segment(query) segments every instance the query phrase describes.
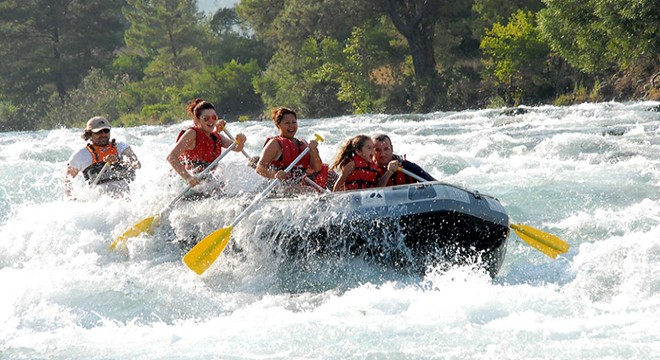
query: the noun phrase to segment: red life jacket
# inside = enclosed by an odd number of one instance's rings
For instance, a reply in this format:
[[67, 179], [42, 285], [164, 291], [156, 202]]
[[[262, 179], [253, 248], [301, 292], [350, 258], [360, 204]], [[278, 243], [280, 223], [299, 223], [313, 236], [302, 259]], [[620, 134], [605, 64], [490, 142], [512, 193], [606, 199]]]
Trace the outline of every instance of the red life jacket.
[[353, 161], [355, 165], [353, 172], [348, 177], [345, 182], [345, 187], [350, 190], [355, 189], [373, 188], [377, 186], [378, 172], [373, 163], [367, 163], [363, 158], [358, 155], [354, 155], [351, 161]]
[[[390, 186], [408, 184], [416, 183], [418, 181], [413, 178], [407, 175], [400, 171], [396, 171], [390, 178], [385, 186]], [[387, 165], [383, 167], [377, 167], [378, 174], [379, 178], [383, 176], [387, 170]]]
[[314, 175], [310, 176], [311, 179], [316, 183], [323, 188], [326, 188], [329, 175], [329, 165], [324, 163], [321, 170]]
[[[304, 141], [296, 139], [293, 140], [279, 136], [273, 138], [280, 144], [282, 151], [282, 155], [278, 159], [271, 162], [271, 165], [275, 167], [278, 170], [283, 170], [292, 163], [298, 155], [308, 147], [307, 143]], [[308, 152], [295, 166], [305, 169], [310, 165], [311, 158]], [[265, 146], [271, 139], [269, 137], [264, 145]]]
[[[96, 146], [89, 142], [86, 147], [90, 153], [92, 158], [92, 163], [82, 171], [85, 179], [91, 182], [97, 177], [105, 164], [103, 160], [109, 155], [116, 155], [121, 161], [121, 157], [118, 152], [115, 139], [112, 139], [108, 145], [103, 147]], [[101, 177], [97, 184], [113, 181], [122, 180], [132, 181], [135, 176], [135, 171], [127, 168], [118, 163], [113, 163]]]
[[[221, 136], [216, 132], [212, 132], [210, 135], [210, 139], [201, 129], [194, 127], [189, 129], [193, 129], [196, 133], [195, 149], [191, 150], [185, 150], [180, 154], [179, 158], [187, 170], [201, 171], [211, 163], [221, 154], [223, 146]], [[177, 142], [180, 139], [187, 130], [182, 130], [177, 137]]]
[[[271, 139], [275, 139], [280, 145], [282, 149], [282, 154], [279, 159], [271, 162], [271, 166], [278, 170], [283, 170], [293, 162], [301, 152], [309, 146], [304, 140], [295, 139], [293, 140], [279, 136], [271, 138], [267, 138], [264, 147]], [[294, 167], [290, 173], [290, 178], [296, 178], [306, 175], [306, 169], [310, 166], [311, 158], [310, 154], [308, 152]], [[327, 184], [329, 170], [329, 166], [326, 164], [322, 164], [322, 169], [314, 174], [307, 176], [324, 189]], [[306, 181], [302, 181], [303, 185], [310, 186]]]

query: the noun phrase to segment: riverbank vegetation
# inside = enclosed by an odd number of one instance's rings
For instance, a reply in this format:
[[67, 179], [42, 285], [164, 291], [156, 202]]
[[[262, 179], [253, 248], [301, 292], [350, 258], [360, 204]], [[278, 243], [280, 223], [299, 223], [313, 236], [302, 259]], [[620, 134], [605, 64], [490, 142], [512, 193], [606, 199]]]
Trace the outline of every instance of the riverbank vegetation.
[[590, 101], [660, 99], [660, 18], [654, 0], [579, 1], [575, 0], [475, 0], [460, 2], [449, 0], [243, 0], [231, 9], [220, 9], [212, 15], [199, 12], [194, 0], [0, 0], [0, 131], [82, 126], [92, 115], [107, 115], [115, 125], [166, 124], [185, 118], [185, 102], [198, 96], [212, 101], [228, 121], [262, 118], [269, 108], [280, 105], [295, 108], [302, 117], [323, 117], [357, 113], [405, 113], [474, 108], [548, 104], [562, 105]]

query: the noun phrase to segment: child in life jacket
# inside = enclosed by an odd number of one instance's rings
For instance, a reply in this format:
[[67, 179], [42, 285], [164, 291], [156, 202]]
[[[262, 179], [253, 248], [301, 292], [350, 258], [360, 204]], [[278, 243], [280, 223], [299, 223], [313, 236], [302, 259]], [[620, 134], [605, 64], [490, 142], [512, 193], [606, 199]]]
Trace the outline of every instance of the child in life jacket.
[[370, 137], [363, 135], [358, 135], [348, 140], [340, 151], [338, 157], [332, 165], [332, 169], [338, 168], [342, 172], [334, 186], [333, 191], [341, 191], [357, 189], [373, 188], [377, 186], [378, 180], [378, 172], [372, 161], [374, 153], [374, 144]]

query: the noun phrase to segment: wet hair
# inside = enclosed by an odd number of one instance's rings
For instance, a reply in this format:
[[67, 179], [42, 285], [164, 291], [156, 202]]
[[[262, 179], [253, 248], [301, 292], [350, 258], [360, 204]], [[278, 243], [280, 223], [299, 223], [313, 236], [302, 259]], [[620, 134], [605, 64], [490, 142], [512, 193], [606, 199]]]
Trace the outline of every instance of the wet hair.
[[92, 138], [92, 134], [91, 130], [84, 130], [83, 134], [81, 136], [82, 139], [86, 141], [87, 141]]
[[362, 149], [367, 141], [372, 139], [365, 135], [357, 135], [346, 142], [343, 146], [339, 152], [339, 154], [334, 162], [331, 167], [331, 169], [339, 168], [342, 169], [351, 159], [351, 158], [357, 154], [356, 151]]
[[288, 108], [284, 107], [279, 107], [272, 110], [272, 118], [276, 125], [279, 125], [283, 119], [285, 115], [290, 114], [292, 114], [297, 120], [297, 116], [296, 112]]
[[373, 141], [376, 141], [381, 142], [387, 140], [388, 140], [391, 145], [392, 143], [392, 142], [389, 136], [385, 134], [378, 134], [373, 137]]
[[211, 109], [216, 110], [213, 104], [200, 98], [197, 98], [188, 103], [188, 111], [189, 115], [193, 117], [193, 119], [199, 119], [200, 115], [203, 111], [207, 109]]

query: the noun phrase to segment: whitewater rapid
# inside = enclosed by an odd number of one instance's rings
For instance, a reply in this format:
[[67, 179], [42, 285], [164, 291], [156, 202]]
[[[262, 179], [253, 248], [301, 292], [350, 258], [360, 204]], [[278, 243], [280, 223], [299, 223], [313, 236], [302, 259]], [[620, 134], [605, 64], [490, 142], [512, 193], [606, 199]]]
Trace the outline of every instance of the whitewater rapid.
[[[412, 115], [366, 115], [321, 119], [300, 119], [298, 136], [309, 139], [317, 132], [327, 140], [318, 147], [324, 162], [332, 162], [342, 142], [354, 135], [386, 133], [392, 137], [395, 153], [404, 154], [440, 180], [497, 197], [515, 222], [527, 224], [559, 236], [571, 245], [569, 252], [553, 261], [511, 234], [503, 268], [494, 280], [473, 267], [457, 267], [445, 272], [430, 268], [424, 276], [401, 274], [357, 259], [323, 260], [302, 267], [289, 266], [255, 239], [260, 216], [279, 216], [264, 210], [242, 221], [233, 234], [230, 247], [202, 277], [193, 273], [180, 261], [184, 251], [169, 240], [206, 234], [230, 222], [264, 185], [240, 153], [228, 154], [216, 175], [225, 181], [234, 199], [222, 202], [208, 200], [177, 206], [169, 218], [169, 231], [130, 240], [127, 254], [110, 252], [107, 245], [130, 225], [161, 210], [185, 185], [172, 174], [165, 157], [180, 130], [191, 124], [189, 120], [170, 126], [146, 126], [112, 129], [112, 137], [130, 144], [142, 163], [129, 200], [103, 196], [76, 182], [76, 202], [63, 196], [63, 175], [69, 154], [84, 144], [80, 129], [0, 133], [0, 285], [0, 359], [580, 359], [660, 359], [660, 171], [660, 113], [647, 111], [658, 102], [613, 103], [526, 107], [527, 113], [508, 117], [498, 109]], [[276, 134], [272, 122], [230, 122], [229, 131], [248, 135], [247, 154], [258, 155], [265, 138]], [[295, 215], [281, 220], [296, 223]]]

